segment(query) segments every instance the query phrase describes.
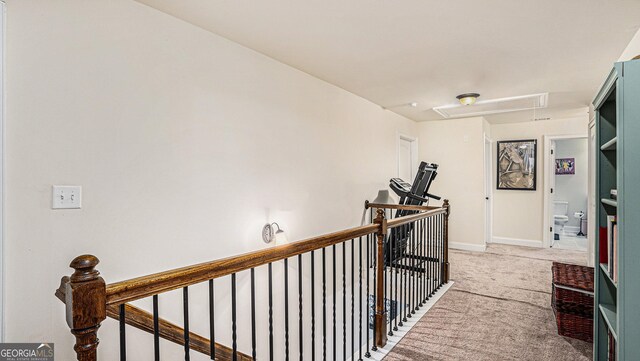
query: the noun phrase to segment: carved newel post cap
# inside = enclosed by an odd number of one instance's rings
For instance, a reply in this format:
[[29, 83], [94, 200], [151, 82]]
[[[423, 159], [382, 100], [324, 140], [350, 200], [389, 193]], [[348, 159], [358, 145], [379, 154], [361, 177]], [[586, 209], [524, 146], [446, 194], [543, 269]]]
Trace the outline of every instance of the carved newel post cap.
[[97, 279], [100, 273], [94, 268], [99, 264], [99, 259], [92, 255], [82, 255], [77, 257], [70, 263], [70, 267], [76, 270], [75, 271], [70, 278], [71, 282], [84, 282], [93, 280]]

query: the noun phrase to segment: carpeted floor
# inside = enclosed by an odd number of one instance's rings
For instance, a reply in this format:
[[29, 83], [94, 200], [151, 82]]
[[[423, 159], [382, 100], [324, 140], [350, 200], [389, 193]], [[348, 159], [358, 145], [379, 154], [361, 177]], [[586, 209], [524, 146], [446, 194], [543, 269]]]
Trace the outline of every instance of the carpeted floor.
[[551, 296], [551, 260], [577, 264], [586, 264], [586, 253], [566, 250], [540, 249], [500, 245], [492, 245], [483, 253], [450, 250], [451, 277], [455, 283], [450, 289], [386, 357], [384, 361], [407, 360], [505, 360], [532, 361], [555, 360], [579, 361], [592, 359], [592, 344], [557, 335], [554, 315], [550, 306]]

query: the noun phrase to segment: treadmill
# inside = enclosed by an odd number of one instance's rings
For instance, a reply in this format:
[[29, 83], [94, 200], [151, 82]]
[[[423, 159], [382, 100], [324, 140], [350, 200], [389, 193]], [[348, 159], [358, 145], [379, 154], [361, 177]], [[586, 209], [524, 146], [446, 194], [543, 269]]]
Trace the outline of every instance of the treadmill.
[[[400, 198], [399, 205], [415, 205], [417, 206], [428, 205], [429, 199], [441, 200], [441, 197], [428, 193], [431, 184], [437, 175], [438, 165], [433, 163], [421, 162], [412, 185], [399, 178], [392, 178], [390, 181], [390, 187]], [[414, 254], [414, 249], [408, 249], [408, 241], [414, 229], [414, 224], [412, 223], [404, 227], [395, 228], [391, 230], [384, 244], [385, 266], [390, 266], [424, 272], [425, 267], [411, 267], [404, 265], [402, 261], [407, 258], [419, 260], [418, 264], [428, 261], [435, 261]], [[417, 213], [420, 211], [398, 209], [395, 214], [395, 218]], [[394, 245], [393, 250], [391, 250], [391, 245]], [[414, 245], [415, 249], [420, 245]]]

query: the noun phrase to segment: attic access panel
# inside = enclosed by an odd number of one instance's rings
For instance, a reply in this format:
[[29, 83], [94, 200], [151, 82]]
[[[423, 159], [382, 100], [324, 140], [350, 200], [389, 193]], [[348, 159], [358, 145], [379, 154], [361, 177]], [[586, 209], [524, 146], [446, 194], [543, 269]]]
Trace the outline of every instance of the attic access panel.
[[547, 108], [548, 104], [548, 93], [535, 94], [479, 101], [472, 105], [468, 105], [456, 104], [434, 107], [433, 110], [445, 118], [457, 118], [478, 116], [511, 112], [536, 109]]

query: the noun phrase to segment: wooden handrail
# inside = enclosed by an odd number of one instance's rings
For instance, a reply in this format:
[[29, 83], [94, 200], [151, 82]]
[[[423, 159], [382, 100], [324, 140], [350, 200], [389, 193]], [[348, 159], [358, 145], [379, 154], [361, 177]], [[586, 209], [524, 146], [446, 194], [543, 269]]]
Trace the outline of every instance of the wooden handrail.
[[411, 223], [421, 219], [440, 214], [446, 214], [447, 210], [444, 208], [438, 208], [431, 211], [417, 213], [393, 219], [388, 220], [387, 223], [388, 228], [395, 228], [405, 224]]
[[157, 294], [181, 288], [253, 268], [337, 244], [348, 240], [375, 233], [378, 229], [378, 225], [371, 224], [307, 239], [305, 240], [217, 260], [157, 273], [107, 285], [106, 290], [107, 305], [116, 305], [148, 297]]
[[[153, 334], [154, 330], [153, 315], [141, 309], [129, 304], [125, 304], [125, 323], [140, 330]], [[159, 317], [158, 324], [159, 328], [158, 332], [160, 337], [176, 344], [184, 346], [184, 329]], [[191, 349], [209, 356], [211, 355], [210, 340], [193, 332], [189, 332], [189, 345]], [[232, 353], [232, 349], [219, 343], [215, 343], [216, 355], [216, 360], [229, 361], [233, 360]], [[60, 287], [56, 290], [55, 295], [59, 300], [66, 304], [66, 285], [69, 281], [69, 277], [63, 277]], [[118, 306], [114, 305], [108, 305], [106, 311], [108, 317], [116, 320], [120, 319]], [[245, 354], [238, 352], [238, 361], [252, 361], [251, 357]]]
[[368, 201], [365, 201], [365, 209], [373, 208], [380, 209], [395, 209], [404, 210], [423, 211], [427, 211], [442, 208], [437, 206], [430, 206], [410, 205], [388, 204], [376, 203], [372, 203]]

